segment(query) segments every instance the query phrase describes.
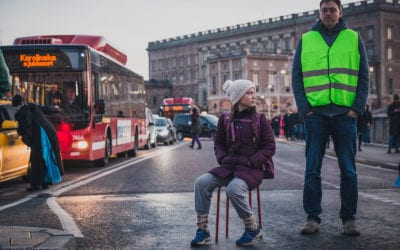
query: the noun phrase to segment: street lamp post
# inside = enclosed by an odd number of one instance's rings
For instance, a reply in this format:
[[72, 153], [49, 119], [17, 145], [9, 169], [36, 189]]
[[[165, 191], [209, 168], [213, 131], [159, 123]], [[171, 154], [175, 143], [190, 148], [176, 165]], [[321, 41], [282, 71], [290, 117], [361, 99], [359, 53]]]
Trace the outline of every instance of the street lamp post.
[[271, 93], [272, 85], [270, 84], [269, 83], [267, 88], [268, 104], [268, 118], [271, 119]]

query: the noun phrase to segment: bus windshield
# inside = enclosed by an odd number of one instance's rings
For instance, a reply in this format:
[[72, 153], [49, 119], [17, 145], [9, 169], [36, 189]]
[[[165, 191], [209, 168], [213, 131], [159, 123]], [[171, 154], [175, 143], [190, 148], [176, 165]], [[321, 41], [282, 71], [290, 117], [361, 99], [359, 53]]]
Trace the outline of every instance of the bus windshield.
[[84, 76], [83, 72], [61, 72], [53, 71], [51, 72], [12, 73], [11, 76], [13, 83], [13, 92], [21, 94], [27, 102], [38, 104], [43, 107], [43, 111], [56, 128], [57, 130], [61, 129], [61, 125], [68, 124], [68, 128], [74, 130], [83, 128], [88, 126], [90, 120], [88, 104], [87, 82]]

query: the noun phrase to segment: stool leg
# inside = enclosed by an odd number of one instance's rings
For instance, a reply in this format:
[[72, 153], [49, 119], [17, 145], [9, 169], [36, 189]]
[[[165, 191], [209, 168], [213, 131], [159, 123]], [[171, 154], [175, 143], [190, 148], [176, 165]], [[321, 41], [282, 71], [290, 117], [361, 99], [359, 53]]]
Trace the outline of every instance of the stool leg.
[[251, 209], [252, 207], [252, 194], [250, 190], [249, 191], [249, 205]]
[[[262, 228], [262, 222], [261, 213], [261, 209], [260, 194], [259, 187], [257, 187], [257, 195], [258, 211], [259, 227], [261, 230]], [[262, 235], [260, 238], [262, 239]]]
[[226, 196], [226, 238], [228, 238], [229, 226], [229, 202], [230, 204], [228, 196]]
[[215, 242], [218, 243], [218, 239], [219, 223], [219, 217], [220, 201], [220, 193], [221, 187], [218, 187], [217, 196], [217, 204], [216, 219], [216, 223], [215, 238]]

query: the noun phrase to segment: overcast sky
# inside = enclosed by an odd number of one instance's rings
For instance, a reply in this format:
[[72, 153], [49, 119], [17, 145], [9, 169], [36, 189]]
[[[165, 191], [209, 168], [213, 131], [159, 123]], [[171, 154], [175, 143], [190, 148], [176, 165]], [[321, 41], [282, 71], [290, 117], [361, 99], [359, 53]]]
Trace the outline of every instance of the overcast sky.
[[[276, 17], [306, 11], [314, 10], [319, 8], [319, 0], [186, 0], [0, 0], [0, 45], [11, 45], [16, 37], [36, 35], [67, 34], [77, 34], [102, 35], [118, 48], [128, 55], [127, 66], [148, 80], [148, 55], [146, 50], [149, 42], [196, 33], [203, 31]], [[342, 0], [343, 5], [356, 0]]]

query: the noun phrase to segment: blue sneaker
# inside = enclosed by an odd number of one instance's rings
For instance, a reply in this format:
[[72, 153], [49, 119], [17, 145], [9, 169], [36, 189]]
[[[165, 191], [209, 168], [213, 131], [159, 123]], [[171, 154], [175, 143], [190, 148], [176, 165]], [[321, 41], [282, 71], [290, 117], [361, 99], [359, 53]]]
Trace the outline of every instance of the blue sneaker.
[[240, 246], [245, 246], [252, 245], [255, 241], [256, 240], [261, 238], [262, 234], [262, 232], [260, 228], [256, 229], [258, 230], [252, 231], [248, 229], [245, 229], [245, 231], [239, 240], [236, 241], [236, 244]]
[[191, 246], [194, 247], [202, 246], [207, 244], [211, 241], [210, 232], [203, 229], [198, 228], [196, 232], [196, 236], [195, 237], [191, 242]]

